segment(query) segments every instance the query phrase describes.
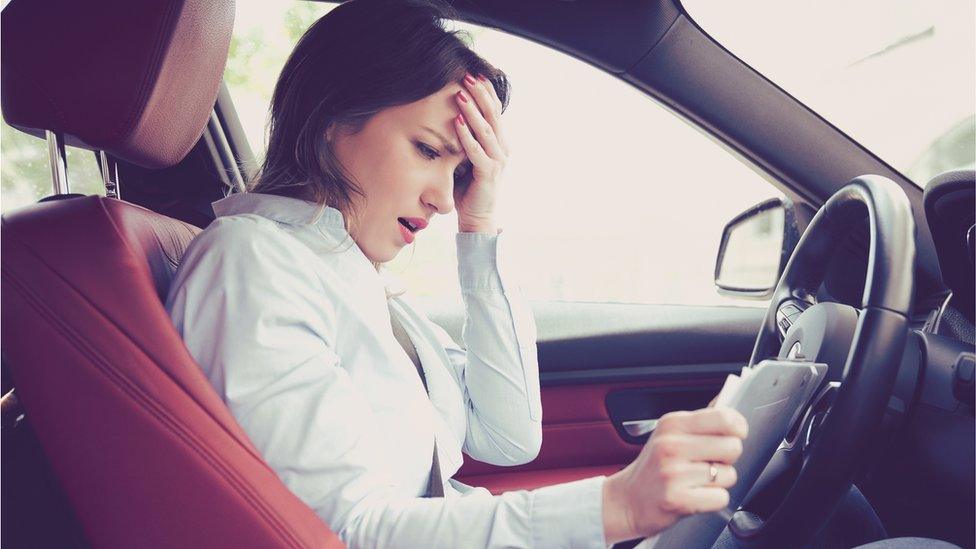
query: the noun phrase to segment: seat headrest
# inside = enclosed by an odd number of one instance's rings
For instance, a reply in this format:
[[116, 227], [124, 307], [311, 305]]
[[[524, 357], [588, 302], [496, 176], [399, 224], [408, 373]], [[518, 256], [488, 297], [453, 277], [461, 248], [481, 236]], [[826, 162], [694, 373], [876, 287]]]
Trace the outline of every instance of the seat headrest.
[[3, 9], [0, 33], [0, 78], [2, 82], [2, 111], [7, 123], [29, 133], [42, 136], [45, 129], [63, 133], [68, 144], [105, 151], [117, 157], [150, 168], [168, 167], [180, 161], [200, 138], [215, 103], [230, 44], [234, 17], [234, 0], [101, 0], [80, 2], [76, 0], [13, 0]]

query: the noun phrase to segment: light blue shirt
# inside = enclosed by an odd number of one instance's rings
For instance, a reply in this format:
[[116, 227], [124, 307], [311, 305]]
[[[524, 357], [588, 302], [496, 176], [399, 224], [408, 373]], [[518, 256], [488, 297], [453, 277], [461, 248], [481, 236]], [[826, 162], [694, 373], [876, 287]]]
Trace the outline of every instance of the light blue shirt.
[[[504, 236], [461, 232], [456, 237], [460, 283], [466, 316], [461, 348], [408, 297], [390, 291], [391, 282], [378, 272], [345, 230], [341, 212], [298, 199], [251, 193], [233, 194], [212, 204], [218, 218], [191, 243], [177, 272], [166, 302], [167, 311], [193, 357], [260, 452], [286, 485], [321, 517], [349, 547], [480, 548], [492, 547], [605, 548], [602, 513], [603, 475], [535, 490], [512, 491], [497, 496], [449, 478], [461, 467], [464, 453], [476, 460], [498, 465], [519, 465], [535, 459], [541, 444], [541, 405], [534, 319], [517, 286], [504, 277]], [[396, 315], [416, 347], [428, 383], [429, 397], [413, 364], [393, 335], [389, 314]], [[422, 498], [429, 479], [435, 436], [446, 497]]]

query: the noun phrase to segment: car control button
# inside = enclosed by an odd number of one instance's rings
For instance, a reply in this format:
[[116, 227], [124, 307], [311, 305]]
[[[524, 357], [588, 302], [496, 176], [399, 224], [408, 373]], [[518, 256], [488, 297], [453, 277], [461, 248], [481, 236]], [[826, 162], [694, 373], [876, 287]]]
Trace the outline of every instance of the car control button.
[[972, 353], [961, 353], [956, 362], [953, 383], [953, 393], [960, 402], [973, 406], [974, 402], [974, 369], [976, 369], [976, 356]]

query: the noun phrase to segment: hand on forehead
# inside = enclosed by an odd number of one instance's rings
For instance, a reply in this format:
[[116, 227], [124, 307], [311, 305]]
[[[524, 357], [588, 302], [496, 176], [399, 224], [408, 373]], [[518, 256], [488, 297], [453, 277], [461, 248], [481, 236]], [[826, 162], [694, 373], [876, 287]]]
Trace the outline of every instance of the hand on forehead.
[[474, 99], [473, 103], [484, 118], [489, 119], [500, 114], [501, 101], [499, 101], [492, 85], [487, 81], [478, 81], [472, 86], [466, 86], [461, 83], [452, 82], [429, 96], [410, 104], [395, 107], [397, 116], [402, 122], [412, 124], [421, 129], [431, 129], [443, 140], [444, 154], [467, 156], [454, 129], [454, 119], [460, 114], [464, 114], [458, 104], [457, 95], [460, 91], [470, 99]]

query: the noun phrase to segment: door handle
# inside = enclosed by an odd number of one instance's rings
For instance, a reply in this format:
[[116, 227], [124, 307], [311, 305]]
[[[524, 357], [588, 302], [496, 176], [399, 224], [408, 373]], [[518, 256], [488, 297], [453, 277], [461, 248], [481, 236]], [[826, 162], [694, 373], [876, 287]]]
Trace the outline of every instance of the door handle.
[[659, 419], [643, 419], [641, 420], [631, 420], [622, 422], [622, 425], [627, 434], [634, 437], [639, 437], [653, 432], [655, 429]]

